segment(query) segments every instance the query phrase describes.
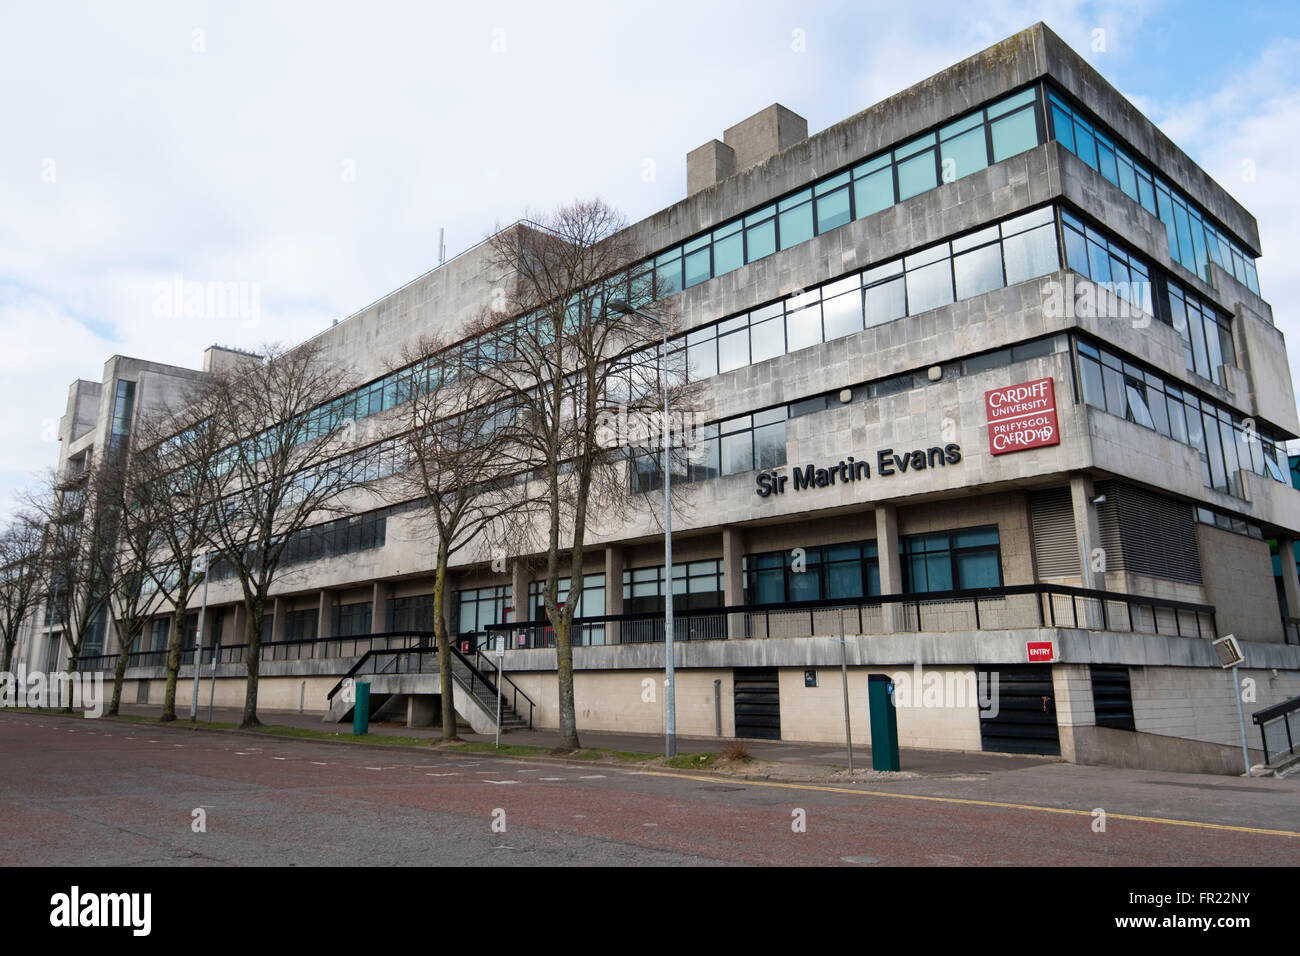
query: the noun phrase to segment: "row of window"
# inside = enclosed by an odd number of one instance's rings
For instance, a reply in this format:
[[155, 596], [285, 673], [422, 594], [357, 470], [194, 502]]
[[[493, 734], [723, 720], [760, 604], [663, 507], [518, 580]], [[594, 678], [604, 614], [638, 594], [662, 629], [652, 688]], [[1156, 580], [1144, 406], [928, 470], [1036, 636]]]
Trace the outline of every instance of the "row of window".
[[1060, 95], [1051, 91], [1050, 100], [1054, 139], [1164, 223], [1171, 256], [1195, 274], [1209, 282], [1209, 262], [1214, 262], [1232, 274], [1253, 292], [1260, 294], [1255, 261], [1222, 232], [1218, 230], [1194, 203], [1087, 120]]
[[[686, 371], [689, 380], [699, 380], [832, 340], [868, 328], [1055, 271], [1060, 265], [1052, 207], [1045, 207], [1009, 219], [958, 239], [942, 242], [748, 312], [696, 329], [670, 344], [669, 366]], [[629, 383], [618, 387], [631, 388], [632, 369], [654, 361], [653, 349], [625, 359], [628, 370], [622, 373]]]
[[[675, 479], [692, 482], [779, 466], [786, 463], [786, 423], [789, 408], [785, 405], [705, 425], [697, 429], [694, 442], [681, 454], [669, 456]], [[629, 470], [630, 489], [633, 493], [650, 491], [662, 487], [662, 451], [639, 449], [632, 454]]]
[[1240, 416], [1190, 392], [1179, 385], [1122, 359], [1112, 353], [1081, 340], [1078, 344], [1080, 380], [1085, 403], [1151, 429], [1196, 449], [1200, 456], [1204, 486], [1239, 497], [1245, 497], [1241, 468], [1286, 484], [1286, 450], [1271, 435], [1249, 426]]
[[[846, 170], [824, 178], [768, 206], [736, 218], [703, 235], [653, 257], [655, 288], [665, 297], [859, 219], [1039, 145], [1040, 139], [1036, 118], [1036, 91], [1032, 87], [1006, 98]], [[606, 298], [628, 298], [622, 285], [614, 283]], [[631, 292], [647, 285], [631, 277]]]
[[1148, 314], [1174, 327], [1183, 339], [1186, 369], [1227, 388], [1223, 366], [1237, 364], [1229, 320], [1175, 283], [1157, 276], [1153, 285], [1151, 271], [1145, 262], [1092, 226], [1063, 209], [1062, 222], [1067, 266], [1125, 299]]

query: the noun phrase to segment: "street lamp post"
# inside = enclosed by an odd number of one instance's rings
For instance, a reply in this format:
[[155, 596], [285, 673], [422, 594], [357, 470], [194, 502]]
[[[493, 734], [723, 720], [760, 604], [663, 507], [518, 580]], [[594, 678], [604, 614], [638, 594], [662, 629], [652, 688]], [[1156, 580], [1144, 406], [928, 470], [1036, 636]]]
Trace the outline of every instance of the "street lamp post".
[[190, 707], [190, 722], [196, 722], [197, 716], [197, 701], [200, 688], [200, 676], [207, 602], [211, 553], [205, 551], [203, 569], [203, 593], [200, 612], [196, 628], [196, 642], [194, 658], [194, 676], [193, 689]]
[[673, 587], [671, 478], [670, 458], [671, 448], [667, 383], [667, 328], [659, 318], [629, 305], [625, 300], [615, 299], [607, 303], [608, 310], [619, 314], [636, 315], [654, 322], [661, 330], [660, 372], [663, 407], [662, 456], [665, 502], [665, 757], [676, 756], [674, 656], [674, 610]]

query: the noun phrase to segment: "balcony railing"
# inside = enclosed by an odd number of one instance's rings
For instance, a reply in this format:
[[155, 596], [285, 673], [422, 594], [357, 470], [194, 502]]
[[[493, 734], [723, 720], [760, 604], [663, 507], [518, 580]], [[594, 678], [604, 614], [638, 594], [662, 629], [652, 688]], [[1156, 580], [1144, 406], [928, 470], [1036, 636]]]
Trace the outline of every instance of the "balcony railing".
[[[926, 633], [1056, 627], [1210, 638], [1218, 637], [1213, 606], [1120, 593], [1047, 584], [1030, 584], [995, 588], [760, 605], [745, 605], [678, 611], [674, 617], [674, 640], [691, 641], [755, 638], [790, 638], [839, 635], [842, 614], [846, 634]], [[408, 631], [353, 636], [261, 642], [261, 661], [288, 661], [322, 659], [356, 659], [371, 652], [425, 649], [433, 644], [432, 631]], [[572, 623], [573, 644], [580, 646], [663, 642], [665, 617], [661, 611], [576, 618]], [[455, 638], [468, 641], [471, 652], [488, 649], [503, 636], [509, 649], [554, 647], [556, 634], [547, 620], [488, 625], [483, 634]], [[131, 653], [128, 667], [165, 667], [168, 659], [166, 649]], [[82, 657], [79, 670], [115, 671], [117, 654]], [[243, 663], [247, 644], [222, 645], [215, 650], [220, 663]], [[193, 664], [194, 648], [182, 650], [181, 666]], [[213, 650], [204, 648], [203, 664], [211, 663]]]
[[[920, 633], [1055, 627], [1216, 638], [1215, 610], [1212, 606], [1106, 591], [1047, 584], [1031, 585], [760, 605], [741, 605], [674, 613], [674, 640], [687, 641], [756, 638], [790, 638], [839, 635], [842, 614], [846, 634]], [[662, 642], [666, 628], [662, 611], [574, 618], [571, 637], [575, 646]], [[481, 646], [489, 646], [496, 637], [505, 636], [509, 649], [554, 647], [555, 633], [548, 620], [488, 625]]]
[[1261, 741], [1266, 764], [1274, 757], [1282, 757], [1295, 753], [1300, 741], [1300, 720], [1295, 716], [1300, 709], [1300, 697], [1295, 697], [1252, 714], [1252, 720], [1260, 729]]

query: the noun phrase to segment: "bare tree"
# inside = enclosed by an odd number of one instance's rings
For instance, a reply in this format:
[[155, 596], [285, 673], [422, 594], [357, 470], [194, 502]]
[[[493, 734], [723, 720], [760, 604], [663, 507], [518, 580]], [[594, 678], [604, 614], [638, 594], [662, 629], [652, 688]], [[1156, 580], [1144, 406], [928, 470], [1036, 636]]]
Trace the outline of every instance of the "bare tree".
[[122, 686], [129, 659], [158, 601], [151, 584], [150, 569], [154, 561], [152, 514], [142, 500], [148, 489], [140, 482], [138, 473], [129, 468], [129, 458], [119, 449], [111, 449], [107, 457], [97, 465], [87, 479], [99, 508], [114, 513], [116, 538], [113, 546], [100, 549], [96, 555], [100, 563], [99, 575], [104, 581], [110, 618], [118, 638], [118, 653], [114, 674], [113, 692], [107, 714], [116, 715], [120, 709]]
[[11, 672], [14, 653], [23, 625], [34, 610], [39, 600], [41, 577], [41, 557], [44, 534], [42, 523], [36, 515], [20, 509], [0, 534], [0, 637], [3, 641], [3, 664], [0, 671]]
[[45, 530], [41, 559], [42, 587], [56, 626], [61, 626], [62, 639], [69, 652], [67, 672], [75, 675], [86, 641], [102, 616], [108, 613], [109, 581], [105, 571], [105, 554], [116, 547], [117, 519], [111, 500], [102, 501], [103, 484], [94, 478], [98, 464], [92, 463], [81, 473], [60, 475], [52, 471], [28, 502]]
[[426, 530], [435, 543], [434, 626], [439, 662], [443, 741], [457, 740], [450, 644], [446, 620], [449, 559], [473, 543], [487, 551], [506, 551], [517, 523], [510, 521], [529, 505], [521, 484], [515, 480], [526, 467], [504, 423], [511, 413], [510, 393], [489, 377], [476, 375], [463, 347], [451, 347], [442, 336], [426, 336], [403, 348], [400, 357], [402, 414], [394, 420], [403, 466], [389, 483], [389, 496], [396, 501], [419, 500], [428, 506], [429, 522]]
[[[213, 400], [216, 390], [200, 386], [189, 393], [180, 407], [165, 407], [137, 424], [130, 479], [122, 483], [131, 495], [130, 522], [123, 529], [143, 536], [151, 551], [143, 567], [159, 600], [173, 610], [166, 659], [166, 681], [161, 722], [174, 721], [176, 688], [185, 635], [188, 604], [209, 569], [205, 549], [212, 534], [216, 511], [207, 493], [216, 462], [226, 436], [214, 415]], [[200, 666], [196, 647], [195, 666]]]
[[[577, 749], [571, 627], [576, 601], [559, 602], [559, 581], [567, 573], [571, 588], [582, 588], [584, 543], [594, 519], [614, 520], [625, 514], [630, 500], [626, 469], [627, 449], [611, 449], [599, 434], [610, 406], [622, 406], [624, 414], [655, 417], [661, 408], [658, 373], [645, 361], [644, 348], [660, 339], [660, 325], [646, 311], [671, 328], [671, 317], [662, 311], [653, 267], [626, 234], [624, 218], [599, 199], [565, 206], [531, 226], [523, 224], [497, 234], [491, 241], [491, 256], [501, 284], [494, 291], [494, 310], [479, 317], [473, 330], [479, 336], [480, 372], [511, 393], [519, 410], [510, 435], [534, 457], [546, 518], [544, 607], [555, 636], [562, 749]], [[641, 311], [630, 314], [612, 313], [606, 303], [615, 299], [629, 301]], [[671, 384], [675, 391], [685, 387], [680, 375]]]
[[352, 375], [326, 359], [316, 342], [309, 342], [289, 350], [270, 345], [260, 359], [210, 378], [201, 389], [199, 420], [211, 422], [222, 449], [199, 477], [203, 499], [214, 508], [207, 538], [238, 580], [246, 613], [245, 658], [248, 678], [241, 727], [258, 726], [257, 708], [261, 623], [270, 591], [288, 546], [308, 525], [344, 511], [344, 494], [360, 482], [368, 449], [354, 447], [346, 403], [339, 397], [351, 387]]

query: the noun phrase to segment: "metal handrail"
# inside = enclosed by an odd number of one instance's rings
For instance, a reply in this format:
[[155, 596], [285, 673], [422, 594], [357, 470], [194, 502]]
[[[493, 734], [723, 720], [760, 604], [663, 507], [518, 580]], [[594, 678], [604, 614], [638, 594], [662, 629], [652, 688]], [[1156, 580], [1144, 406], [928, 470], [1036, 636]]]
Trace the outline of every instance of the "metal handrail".
[[[500, 667], [487, 655], [481, 650], [476, 650], [476, 660], [486, 663], [492, 670], [495, 676], [509, 685], [513, 692], [511, 708], [519, 714], [518, 697], [522, 696], [527, 702], [529, 707], [527, 723], [530, 730], [533, 725], [533, 714], [535, 703], [507, 674], [502, 673]], [[455, 653], [460, 653], [453, 649]]]
[[1285, 729], [1287, 740], [1287, 754], [1294, 753], [1297, 745], [1297, 735], [1293, 733], [1291, 725], [1291, 715], [1300, 709], [1300, 695], [1252, 713], [1252, 722], [1260, 727], [1261, 741], [1266, 765], [1270, 759], [1266, 725], [1281, 719]]
[[[1036, 597], [1038, 626], [1068, 626], [1089, 628], [1090, 618], [1101, 623], [1100, 629], [1139, 631], [1134, 625], [1134, 609], [1149, 608], [1152, 632], [1161, 633], [1159, 610], [1172, 611], [1173, 634], [1184, 636], [1183, 612], [1194, 616], [1196, 637], [1217, 636], [1217, 623], [1213, 606], [1162, 598], [1063, 585], [1040, 583], [997, 587], [762, 604], [731, 605], [677, 612], [674, 630], [674, 640], [700, 640], [723, 639], [727, 617], [744, 616], [746, 629], [751, 619], [761, 618], [768, 634], [773, 615], [808, 612], [810, 632], [815, 630], [815, 612], [842, 608], [856, 613], [859, 633], [863, 630], [863, 609], [902, 606], [919, 632], [925, 630], [922, 608], [966, 602], [973, 612], [975, 629], [985, 629], [980, 609], [1006, 598], [1027, 595]], [[548, 619], [484, 625], [487, 635], [525, 633], [518, 646], [551, 646], [554, 628]], [[664, 620], [662, 611], [575, 617], [571, 624], [580, 633], [595, 628]], [[707, 618], [720, 619], [723, 627], [700, 627], [706, 636], [697, 636], [692, 623]], [[621, 643], [662, 642], [662, 627], [649, 637], [622, 638]], [[1069, 598], [1068, 615], [1059, 622], [1057, 598]], [[1123, 617], [1117, 621], [1111, 605], [1123, 605]], [[1202, 627], [1202, 617], [1208, 618], [1207, 627]]]

